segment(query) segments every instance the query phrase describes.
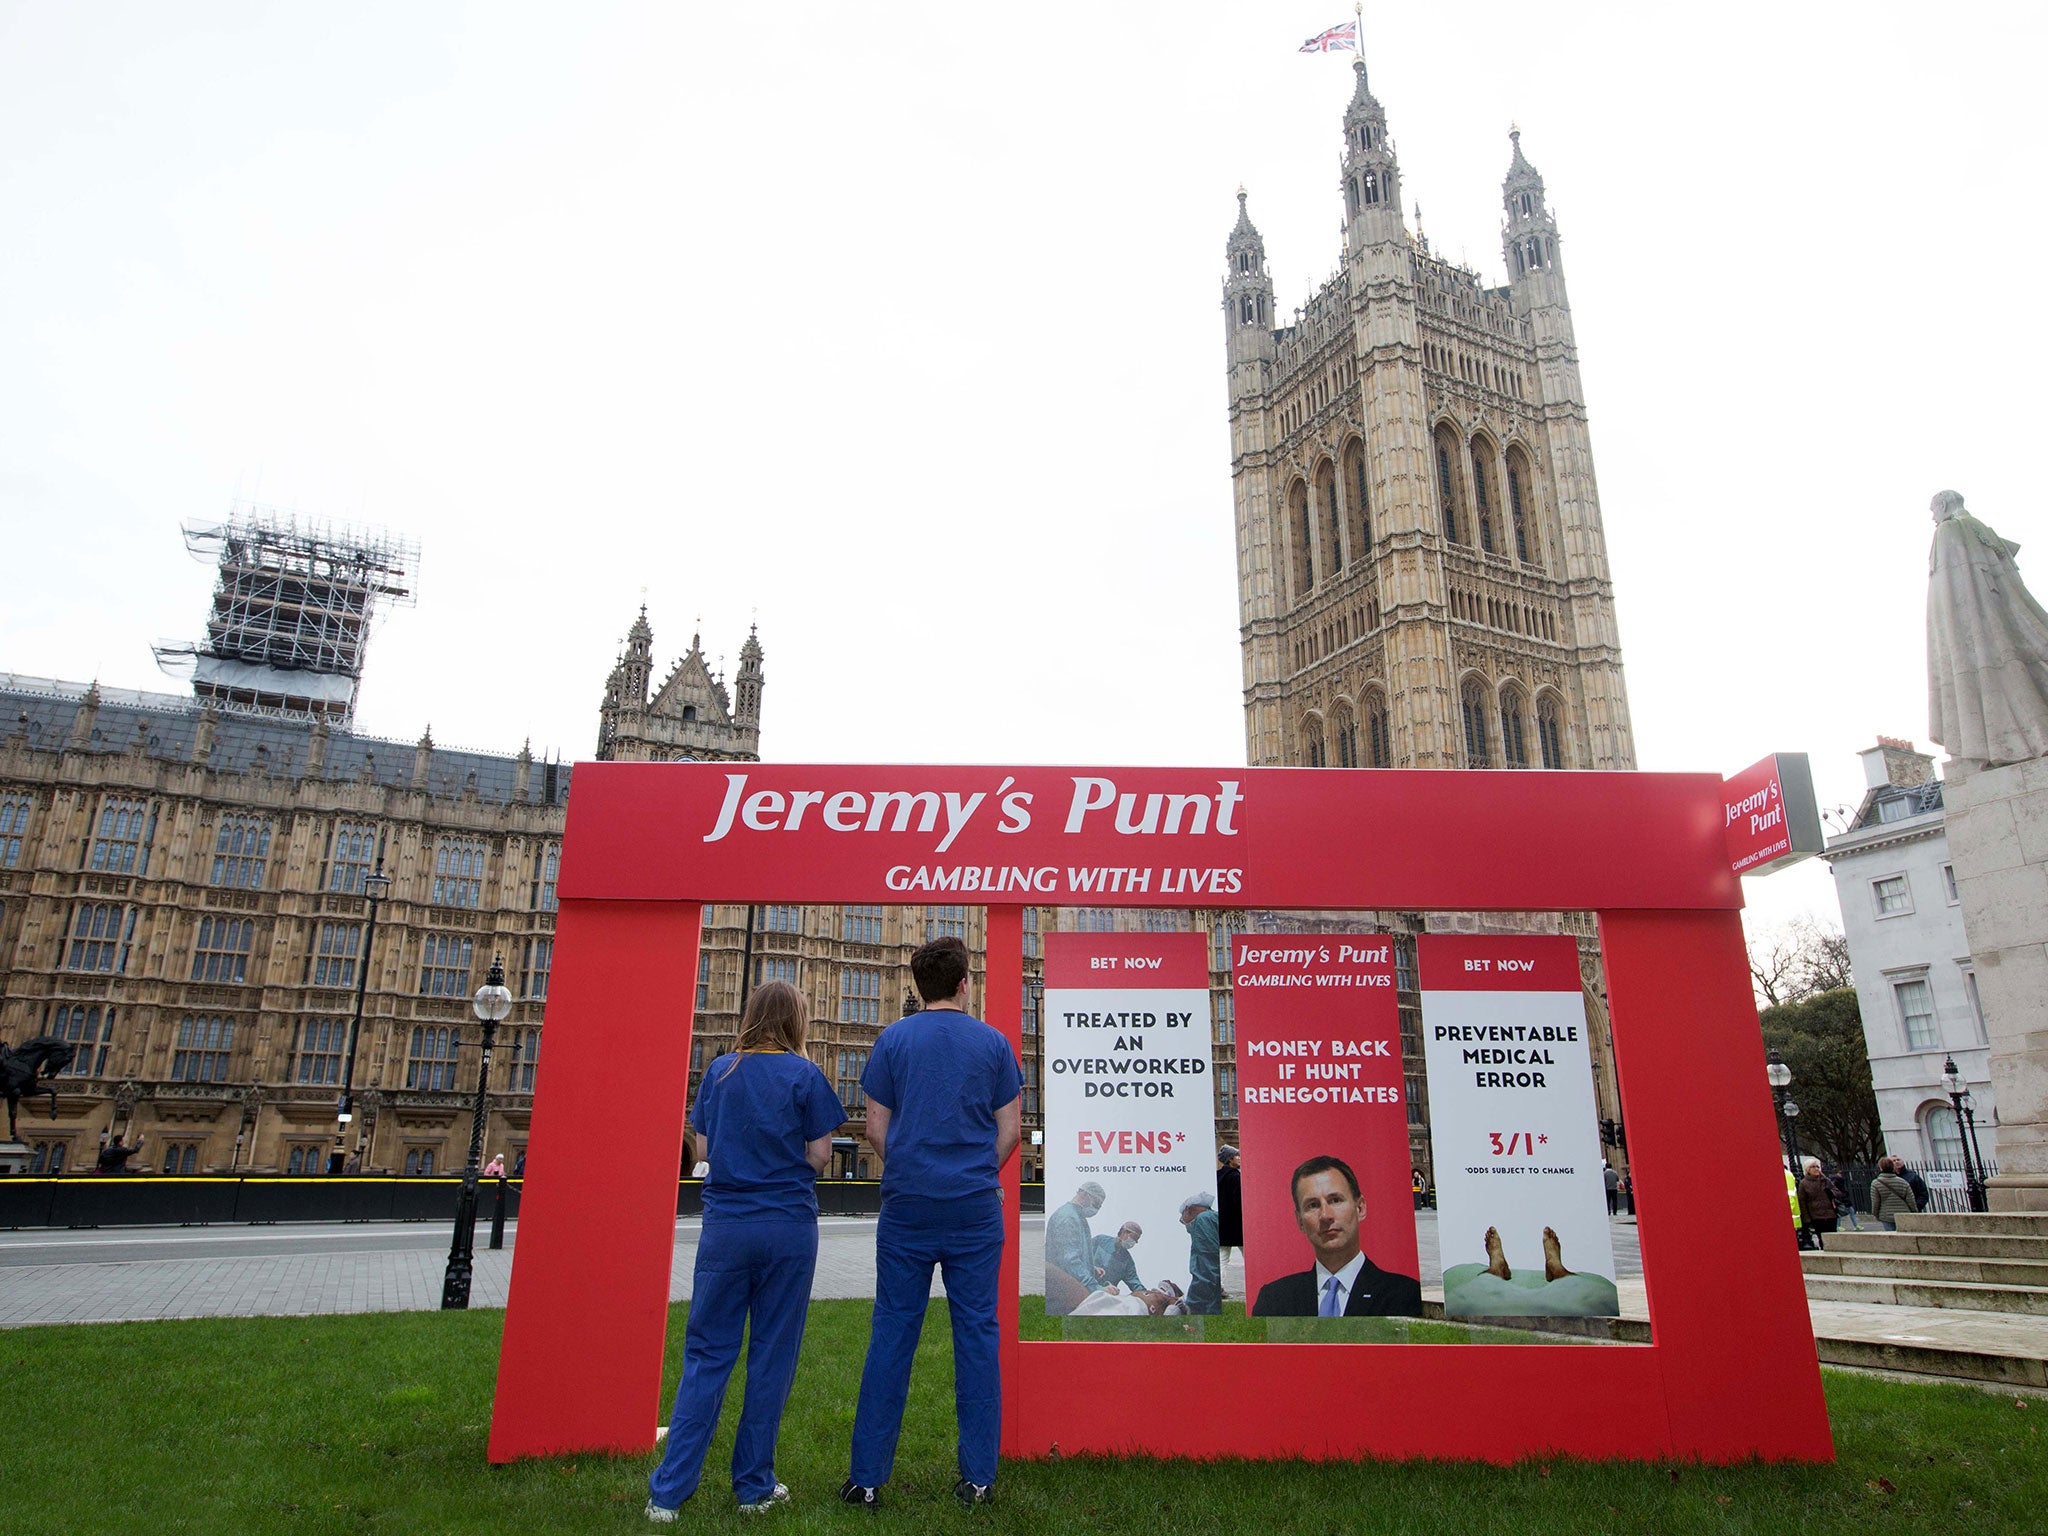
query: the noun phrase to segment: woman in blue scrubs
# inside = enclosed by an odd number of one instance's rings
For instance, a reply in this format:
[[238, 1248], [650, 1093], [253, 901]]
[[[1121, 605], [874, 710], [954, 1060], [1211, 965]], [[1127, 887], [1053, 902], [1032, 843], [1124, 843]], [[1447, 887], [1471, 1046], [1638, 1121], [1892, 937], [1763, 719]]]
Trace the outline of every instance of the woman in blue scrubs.
[[691, 1117], [702, 1156], [709, 1160], [681, 1378], [663, 1460], [651, 1477], [647, 1519], [669, 1523], [695, 1491], [745, 1331], [750, 1335], [746, 1384], [732, 1463], [733, 1487], [742, 1512], [761, 1513], [790, 1498], [773, 1473], [775, 1446], [803, 1335], [817, 1252], [816, 1176], [829, 1160], [832, 1132], [848, 1118], [826, 1077], [803, 1053], [807, 1022], [802, 996], [786, 982], [768, 982], [751, 993], [733, 1050], [705, 1068]]

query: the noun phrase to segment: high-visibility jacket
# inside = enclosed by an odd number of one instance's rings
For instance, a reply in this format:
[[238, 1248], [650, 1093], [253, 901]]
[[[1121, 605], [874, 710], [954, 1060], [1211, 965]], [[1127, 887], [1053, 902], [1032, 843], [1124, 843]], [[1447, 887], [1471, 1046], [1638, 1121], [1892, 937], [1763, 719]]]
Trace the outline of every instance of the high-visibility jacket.
[[1785, 1178], [1792, 1220], [1795, 1229], [1803, 1228], [1803, 1220], [1798, 1197], [1796, 1182], [1790, 1170], [1785, 1169]]

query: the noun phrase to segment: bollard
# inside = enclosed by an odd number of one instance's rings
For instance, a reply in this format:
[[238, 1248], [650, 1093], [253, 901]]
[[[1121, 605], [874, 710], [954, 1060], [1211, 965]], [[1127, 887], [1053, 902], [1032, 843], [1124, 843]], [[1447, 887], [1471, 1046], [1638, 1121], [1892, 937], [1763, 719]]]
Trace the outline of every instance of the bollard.
[[488, 1246], [492, 1250], [501, 1250], [504, 1245], [504, 1231], [508, 1181], [502, 1173], [496, 1180], [496, 1190]]

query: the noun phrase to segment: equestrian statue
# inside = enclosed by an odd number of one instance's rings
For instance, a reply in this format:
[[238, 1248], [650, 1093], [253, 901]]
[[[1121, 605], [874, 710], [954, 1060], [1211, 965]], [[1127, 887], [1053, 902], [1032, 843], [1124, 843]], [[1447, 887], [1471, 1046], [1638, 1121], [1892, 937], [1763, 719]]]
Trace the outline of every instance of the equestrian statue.
[[0, 1042], [0, 1087], [4, 1087], [7, 1106], [9, 1140], [15, 1140], [18, 1102], [24, 1095], [45, 1091], [49, 1093], [52, 1119], [57, 1113], [57, 1094], [54, 1079], [75, 1057], [76, 1045], [56, 1037], [47, 1035], [33, 1037], [17, 1049]]

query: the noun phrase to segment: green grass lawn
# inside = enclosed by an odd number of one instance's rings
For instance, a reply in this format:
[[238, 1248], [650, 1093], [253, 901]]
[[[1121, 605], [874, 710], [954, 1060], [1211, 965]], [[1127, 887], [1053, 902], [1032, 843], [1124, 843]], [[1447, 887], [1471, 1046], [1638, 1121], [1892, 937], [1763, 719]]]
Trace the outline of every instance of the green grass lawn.
[[[583, 1532], [640, 1530], [649, 1458], [582, 1457], [492, 1469], [483, 1459], [502, 1312], [481, 1311], [29, 1328], [0, 1334], [8, 1428], [0, 1463], [0, 1534], [209, 1532]], [[879, 1517], [838, 1506], [869, 1309], [865, 1301], [816, 1303], [777, 1467], [797, 1502], [763, 1522], [783, 1530], [942, 1530], [974, 1524], [992, 1531], [1177, 1536], [1201, 1533], [1471, 1532], [1475, 1535], [1696, 1532], [2041, 1532], [2048, 1527], [2048, 1402], [1830, 1373], [1826, 1384], [1840, 1460], [1830, 1467], [1605, 1466], [1558, 1460], [1506, 1469], [1452, 1464], [1117, 1463], [1087, 1458], [1005, 1466], [996, 1506], [971, 1512], [954, 1507], [949, 1342], [940, 1302], [926, 1328], [896, 1474]], [[699, 1495], [684, 1511], [683, 1529], [738, 1525], [726, 1474], [737, 1390]], [[672, 1393], [680, 1362], [684, 1307], [674, 1309], [664, 1391]], [[1052, 1328], [1028, 1297], [1027, 1332]], [[1212, 1338], [1249, 1325], [1241, 1318], [1221, 1321]], [[1192, 1411], [1232, 1413], [1220, 1400]]]

